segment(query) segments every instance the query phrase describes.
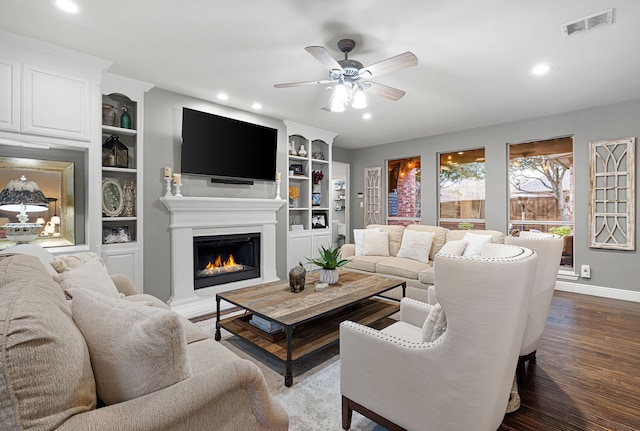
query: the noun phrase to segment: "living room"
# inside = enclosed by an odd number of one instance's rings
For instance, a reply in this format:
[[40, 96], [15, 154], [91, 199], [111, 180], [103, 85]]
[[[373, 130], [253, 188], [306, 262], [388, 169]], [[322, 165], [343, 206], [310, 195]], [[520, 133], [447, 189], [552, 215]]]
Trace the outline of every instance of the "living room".
[[[558, 290], [640, 303], [640, 292], [634, 277], [638, 252], [590, 247], [590, 142], [640, 136], [640, 92], [632, 72], [640, 59], [627, 41], [637, 35], [630, 18], [640, 12], [632, 0], [612, 5], [601, 2], [515, 6], [500, 2], [480, 6], [466, 2], [441, 8], [430, 5], [411, 5], [400, 12], [384, 4], [326, 5], [279, 3], [275, 6], [252, 4], [253, 12], [240, 11], [238, 5], [208, 6], [199, 18], [196, 6], [163, 6], [110, 2], [109, 7], [79, 3], [81, 14], [65, 16], [47, 2], [34, 3], [3, 0], [1, 58], [18, 63], [36, 62], [30, 50], [46, 52], [53, 70], [60, 65], [55, 55], [102, 58], [90, 80], [91, 126], [86, 142], [78, 146], [54, 135], [52, 145], [32, 130], [1, 131], [3, 157], [40, 157], [48, 151], [60, 152], [50, 159], [60, 160], [75, 152], [76, 171], [87, 174], [76, 180], [75, 245], [60, 249], [64, 253], [87, 250], [108, 253], [101, 231], [92, 226], [101, 226], [100, 194], [99, 150], [105, 139], [100, 134], [99, 101], [108, 86], [102, 79], [103, 73], [150, 84], [136, 89], [138, 132], [145, 151], [138, 155], [138, 219], [136, 228], [128, 227], [139, 240], [111, 247], [113, 268], [133, 267], [138, 289], [170, 304], [173, 294], [171, 214], [159, 199], [165, 195], [164, 167], [181, 174], [182, 114], [183, 107], [277, 129], [276, 172], [282, 173], [281, 195], [288, 199], [288, 120], [336, 134], [331, 146], [332, 161], [350, 165], [348, 226], [350, 231], [364, 227], [364, 171], [374, 166], [386, 170], [388, 160], [419, 156], [421, 163], [421, 224], [437, 226], [440, 222], [439, 191], [440, 154], [483, 148], [485, 153], [485, 228], [508, 233], [510, 222], [508, 177], [509, 145], [560, 137], [572, 137], [574, 172], [573, 269], [564, 273], [556, 285]], [[324, 46], [337, 60], [342, 57], [335, 43], [348, 36], [357, 42], [350, 56], [368, 65], [408, 50], [416, 53], [419, 65], [382, 76], [379, 82], [408, 92], [396, 102], [368, 94], [370, 120], [361, 119], [362, 111], [330, 112], [322, 109], [330, 94], [322, 85], [299, 88], [272, 88], [276, 83], [325, 78], [328, 72], [303, 49], [307, 46]], [[252, 185], [213, 183], [206, 177], [182, 174], [181, 194], [186, 197], [272, 199], [277, 195], [275, 181], [257, 181]], [[285, 206], [277, 211], [272, 254], [276, 278], [287, 279], [289, 222]], [[612, 24], [566, 37], [562, 33], [562, 24], [611, 8], [616, 7]], [[530, 77], [527, 68], [542, 58], [554, 64], [546, 77]], [[540, 44], [532, 36], [541, 20], [545, 22]], [[242, 142], [231, 142], [225, 151], [243, 152]], [[282, 8], [282, 18], [266, 19], [275, 7]], [[520, 33], [512, 46], [505, 41], [516, 27]], [[260, 110], [249, 107], [255, 96], [264, 107]], [[590, 266], [589, 278], [580, 276], [582, 264]], [[229, 93], [228, 102], [217, 98], [219, 90]], [[208, 295], [209, 311], [215, 310], [215, 297]], [[386, 223], [386, 206], [383, 202], [380, 222]], [[445, 64], [450, 57], [465, 58], [458, 63]], [[68, 66], [61, 67], [61, 75], [71, 76]], [[253, 52], [261, 50], [262, 57], [250, 60]], [[245, 30], [249, 25], [261, 29], [255, 33]], [[492, 60], [497, 55], [506, 58], [498, 64]], [[489, 26], [502, 29], [489, 35]], [[447, 45], [433, 41], [448, 38]]]

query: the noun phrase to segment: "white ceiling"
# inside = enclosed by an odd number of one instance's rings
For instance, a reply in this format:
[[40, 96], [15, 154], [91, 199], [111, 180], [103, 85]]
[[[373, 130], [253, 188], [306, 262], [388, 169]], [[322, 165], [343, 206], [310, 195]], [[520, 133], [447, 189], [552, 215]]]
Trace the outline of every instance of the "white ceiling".
[[[302, 123], [337, 132], [336, 145], [347, 148], [364, 147], [640, 98], [640, 24], [640, 1], [636, 0], [482, 0], [414, 1], [362, 0], [181, 0], [77, 0], [81, 12], [73, 17], [56, 9], [50, 0], [0, 0], [0, 29], [48, 41], [114, 61], [109, 71], [152, 83], [158, 87], [249, 111], [254, 100], [261, 102], [263, 115]], [[409, 50], [418, 57], [419, 65], [385, 75], [373, 81], [407, 91], [406, 97], [395, 102], [372, 95], [368, 97], [371, 120], [362, 120], [362, 112], [350, 108], [340, 114], [322, 110], [330, 94], [321, 86], [275, 89], [272, 84], [328, 78], [327, 70], [303, 49], [310, 45], [323, 45], [340, 60], [343, 55], [337, 50], [336, 41], [347, 36], [358, 43], [349, 57], [367, 65]], [[614, 24], [564, 38], [561, 24], [611, 8], [616, 8]], [[539, 61], [549, 61], [554, 67], [546, 77], [533, 77], [528, 71]], [[222, 90], [231, 96], [227, 102], [216, 101], [215, 95]]]

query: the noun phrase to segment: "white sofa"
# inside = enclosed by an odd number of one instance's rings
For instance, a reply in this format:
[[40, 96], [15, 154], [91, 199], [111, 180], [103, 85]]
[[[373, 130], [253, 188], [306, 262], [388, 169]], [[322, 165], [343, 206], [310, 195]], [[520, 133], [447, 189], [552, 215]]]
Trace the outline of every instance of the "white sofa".
[[[75, 430], [240, 430], [288, 430], [288, 414], [271, 395], [261, 371], [254, 363], [240, 358], [221, 344], [209, 338], [199, 327], [169, 310], [163, 302], [152, 296], [138, 293], [132, 283], [124, 276], [112, 276], [114, 298], [91, 289], [105, 286], [106, 269], [88, 262], [103, 262], [97, 256], [86, 253], [54, 259], [45, 249], [25, 244], [0, 253], [0, 418], [0, 429]], [[75, 271], [84, 272], [84, 287], [79, 286]], [[72, 292], [72, 301], [65, 300], [65, 292]]]
[[[495, 230], [451, 230], [437, 226], [413, 224], [406, 226], [381, 225], [371, 224], [364, 230], [354, 230], [354, 235], [357, 239], [361, 234], [365, 237], [363, 241], [365, 246], [367, 238], [372, 237], [365, 232], [372, 229], [387, 233], [388, 241], [388, 254], [376, 247], [364, 247], [361, 255], [355, 244], [345, 244], [342, 248], [342, 257], [351, 260], [344, 268], [351, 271], [363, 273], [373, 273], [405, 281], [407, 285], [406, 293], [407, 297], [425, 302], [434, 303], [428, 296], [428, 288], [434, 284], [434, 271], [433, 262], [435, 255], [439, 253], [445, 244], [455, 241], [459, 243], [450, 244], [448, 254], [464, 253], [471, 250], [466, 248], [462, 241], [468, 233], [479, 236], [490, 236], [490, 243], [504, 243], [505, 237], [503, 233]], [[434, 234], [428, 253], [416, 251], [400, 255], [410, 257], [399, 257], [398, 255], [402, 248], [406, 230], [416, 232]], [[401, 299], [401, 289], [397, 288], [384, 295], [396, 299]], [[479, 252], [479, 247], [473, 248]]]

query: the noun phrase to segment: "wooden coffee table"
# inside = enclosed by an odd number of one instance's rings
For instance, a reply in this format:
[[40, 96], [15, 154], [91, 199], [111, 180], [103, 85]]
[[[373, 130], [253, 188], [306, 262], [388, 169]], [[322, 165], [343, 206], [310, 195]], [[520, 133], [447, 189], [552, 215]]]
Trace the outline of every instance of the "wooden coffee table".
[[[339, 342], [339, 323], [348, 319], [367, 326], [398, 311], [399, 303], [376, 299], [372, 297], [400, 286], [405, 296], [406, 283], [399, 280], [372, 275], [341, 271], [339, 282], [322, 292], [315, 292], [315, 284], [318, 280], [318, 272], [307, 274], [304, 291], [292, 294], [287, 280], [267, 283], [222, 293], [216, 295], [217, 315], [215, 339], [219, 341], [221, 337], [220, 327], [256, 346], [271, 356], [284, 363], [284, 382], [287, 387], [293, 385], [292, 364], [311, 354], [316, 353]], [[284, 337], [266, 333], [252, 326], [248, 322], [252, 314], [282, 325]], [[220, 305], [221, 299], [247, 310], [245, 314], [220, 320]]]

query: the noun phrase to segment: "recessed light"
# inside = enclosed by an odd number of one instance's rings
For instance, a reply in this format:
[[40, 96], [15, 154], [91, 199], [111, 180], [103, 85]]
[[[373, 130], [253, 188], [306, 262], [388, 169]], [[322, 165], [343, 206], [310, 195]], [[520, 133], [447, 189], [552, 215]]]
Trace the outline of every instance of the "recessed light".
[[225, 93], [218, 93], [216, 97], [220, 100], [228, 100], [229, 98], [229, 96]]
[[252, 104], [252, 108], [256, 110], [258, 110], [262, 109], [262, 105], [260, 103], [256, 102]]
[[78, 7], [73, 1], [69, 0], [56, 0], [55, 5], [60, 9], [66, 12], [70, 13], [74, 13], [74, 14], [78, 12]]
[[532, 74], [535, 75], [539, 76], [544, 75], [550, 71], [552, 66], [546, 63], [540, 63], [533, 67], [531, 71]]
[[362, 116], [363, 119], [368, 120], [372, 118], [372, 115], [369, 113], [364, 113]]

